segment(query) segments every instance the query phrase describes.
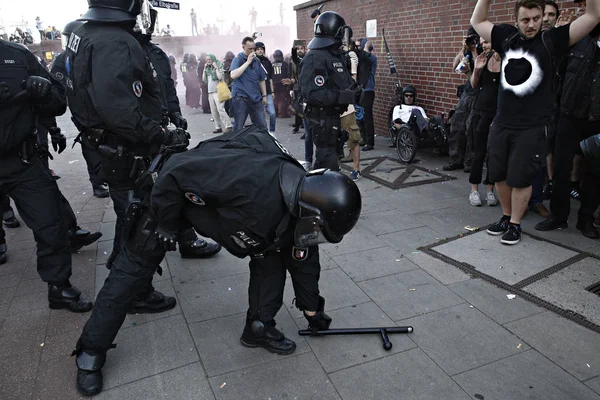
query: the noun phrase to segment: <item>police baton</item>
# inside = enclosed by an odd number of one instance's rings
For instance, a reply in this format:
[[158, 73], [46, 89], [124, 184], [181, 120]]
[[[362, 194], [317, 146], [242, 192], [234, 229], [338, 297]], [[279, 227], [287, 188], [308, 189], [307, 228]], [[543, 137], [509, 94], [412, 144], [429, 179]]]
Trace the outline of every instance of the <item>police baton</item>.
[[380, 334], [383, 341], [383, 348], [387, 351], [391, 350], [392, 344], [387, 334], [394, 333], [408, 334], [413, 332], [413, 326], [407, 326], [405, 327], [385, 327], [363, 328], [330, 329], [314, 331], [310, 329], [299, 330], [298, 333], [301, 336], [317, 336], [340, 335], [372, 334]]

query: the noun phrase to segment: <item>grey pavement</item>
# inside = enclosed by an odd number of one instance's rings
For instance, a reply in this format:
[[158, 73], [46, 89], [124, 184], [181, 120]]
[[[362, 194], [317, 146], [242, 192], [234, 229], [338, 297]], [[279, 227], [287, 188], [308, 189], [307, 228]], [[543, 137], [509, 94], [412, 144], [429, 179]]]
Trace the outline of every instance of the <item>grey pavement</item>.
[[[465, 226], [480, 228], [500, 218], [500, 207], [470, 207], [467, 175], [460, 171], [454, 180], [394, 190], [366, 178], [357, 181], [363, 197], [363, 211], [357, 227], [340, 243], [321, 246], [321, 291], [326, 300], [326, 310], [333, 319], [332, 328], [378, 326], [414, 326], [414, 334], [391, 334], [392, 350], [385, 351], [378, 336], [299, 337], [297, 331], [307, 324], [293, 304], [293, 288], [288, 281], [283, 306], [277, 317], [278, 327], [299, 345], [294, 355], [277, 356], [260, 349], [247, 349], [238, 342], [245, 319], [248, 276], [247, 260], [240, 260], [223, 251], [212, 259], [184, 260], [174, 251], [163, 262], [163, 275], [154, 278], [157, 289], [177, 298], [178, 306], [165, 314], [128, 316], [116, 340], [117, 348], [109, 352], [105, 372], [105, 390], [98, 399], [555, 399], [600, 399], [600, 334], [522, 297], [508, 298], [511, 287], [582, 316], [592, 323], [600, 323], [600, 298], [584, 289], [600, 279], [600, 241], [586, 239], [572, 226], [565, 230], [543, 234], [532, 229], [541, 218], [527, 214], [523, 224], [526, 235], [518, 246], [508, 248], [483, 232], [469, 233]], [[0, 399], [76, 399], [74, 359], [69, 356], [88, 316], [47, 309], [46, 287], [35, 272], [35, 244], [28, 228], [8, 229], [9, 262], [0, 268]], [[73, 255], [73, 282], [89, 297], [95, 297], [108, 273], [103, 264], [110, 253], [115, 217], [109, 200], [94, 199], [79, 146], [55, 156], [52, 167], [62, 178], [57, 182], [78, 215], [81, 226], [103, 232], [101, 241]], [[195, 143], [213, 137], [210, 116], [188, 109], [184, 111]], [[304, 153], [300, 135], [291, 135], [290, 119], [279, 120], [277, 134], [282, 144], [301, 160]], [[446, 159], [419, 151], [420, 166], [439, 173]], [[367, 157], [396, 156], [386, 137], [376, 137], [376, 148]], [[77, 133], [66, 115], [58, 121], [71, 140]], [[476, 277], [496, 278], [497, 286]]]

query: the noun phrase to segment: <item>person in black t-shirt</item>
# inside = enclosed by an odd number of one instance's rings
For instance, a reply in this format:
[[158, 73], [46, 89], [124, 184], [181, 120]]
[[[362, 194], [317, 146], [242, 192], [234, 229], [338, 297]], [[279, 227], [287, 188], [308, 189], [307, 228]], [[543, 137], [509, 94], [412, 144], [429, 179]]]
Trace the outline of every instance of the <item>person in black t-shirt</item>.
[[570, 47], [590, 33], [600, 21], [600, 0], [589, 0], [586, 14], [570, 24], [542, 32], [543, 13], [545, 6], [545, 0], [518, 0], [515, 5], [516, 26], [506, 25], [495, 25], [488, 20], [489, 0], [478, 0], [470, 23], [483, 39], [492, 42], [492, 48], [502, 56], [501, 81], [497, 114], [492, 124], [488, 143], [489, 175], [491, 181], [495, 182], [504, 214], [499, 222], [490, 226], [487, 231], [490, 235], [502, 235], [502, 244], [517, 244], [521, 238], [521, 220], [531, 196], [531, 184], [539, 169], [545, 156], [547, 127], [551, 121], [556, 89], [556, 60], [564, 55]]

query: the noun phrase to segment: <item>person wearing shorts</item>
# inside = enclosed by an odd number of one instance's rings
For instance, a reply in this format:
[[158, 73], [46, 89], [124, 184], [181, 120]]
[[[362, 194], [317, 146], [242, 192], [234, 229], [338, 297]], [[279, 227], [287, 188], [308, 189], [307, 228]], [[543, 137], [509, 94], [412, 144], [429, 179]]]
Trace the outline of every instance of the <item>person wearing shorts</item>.
[[348, 133], [347, 147], [349, 151], [349, 156], [344, 159], [353, 161], [353, 170], [350, 176], [355, 182], [362, 177], [360, 170], [360, 149], [359, 145], [361, 138], [361, 134], [356, 119], [355, 109], [353, 105], [349, 105], [347, 111], [341, 116], [341, 130]]

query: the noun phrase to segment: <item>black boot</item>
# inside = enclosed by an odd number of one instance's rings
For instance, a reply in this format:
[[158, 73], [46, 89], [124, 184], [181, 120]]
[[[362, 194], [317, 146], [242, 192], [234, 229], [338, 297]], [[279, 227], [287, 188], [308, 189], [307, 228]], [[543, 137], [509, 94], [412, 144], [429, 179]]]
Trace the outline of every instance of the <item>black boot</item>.
[[80, 313], [89, 312], [92, 308], [92, 302], [81, 297], [81, 292], [75, 287], [68, 282], [59, 285], [53, 284], [48, 284], [48, 293], [49, 307], [52, 309], [67, 309], [73, 312]]
[[3, 244], [0, 244], [0, 265], [5, 264], [7, 261], [7, 257], [6, 253], [7, 251], [7, 247], [5, 243], [1, 243]]
[[88, 350], [77, 350], [72, 354], [76, 356], [76, 364], [78, 369], [76, 385], [79, 392], [85, 396], [92, 396], [101, 392], [103, 387], [103, 378], [101, 370], [105, 362], [105, 356], [96, 352]]
[[90, 231], [82, 229], [78, 226], [68, 231], [68, 234], [70, 249], [73, 252], [79, 251], [82, 247], [90, 245], [96, 241], [102, 236], [102, 232], [97, 232], [91, 233]]
[[3, 225], [7, 228], [16, 228], [20, 226], [20, 221], [13, 215], [4, 219], [3, 220]]
[[272, 353], [282, 355], [287, 355], [293, 353], [296, 348], [295, 342], [285, 337], [280, 331], [275, 328], [276, 324], [274, 320], [264, 323], [260, 321], [251, 321], [247, 320], [240, 342], [246, 347], [252, 348], [261, 347]]
[[93, 188], [93, 195], [98, 198], [105, 198], [109, 197], [109, 190], [107, 185], [103, 184], [99, 185], [94, 185]]
[[216, 243], [210, 243], [203, 239], [199, 238], [192, 241], [183, 242], [179, 244], [179, 251], [182, 258], [207, 258], [212, 256], [216, 254], [221, 250], [221, 246]]
[[177, 303], [174, 297], [167, 296], [153, 289], [147, 294], [145, 294], [134, 300], [128, 313], [132, 314], [151, 313], [157, 313], [169, 310], [175, 307]]
[[309, 323], [308, 329], [314, 332], [321, 330], [325, 330], [329, 329], [330, 323], [331, 325], [332, 320], [328, 315], [324, 313], [324, 309], [325, 301], [323, 297], [319, 296], [319, 307], [316, 314], [312, 316], [307, 315], [306, 312], [303, 312], [304, 317], [306, 318]]
[[588, 220], [584, 220], [584, 221], [581, 220], [577, 222], [576, 228], [580, 230], [584, 236], [593, 239], [598, 239], [599, 237], [598, 231], [596, 229], [593, 224], [593, 221]]

